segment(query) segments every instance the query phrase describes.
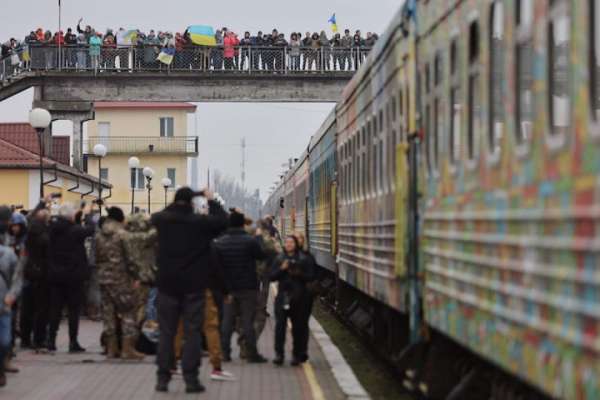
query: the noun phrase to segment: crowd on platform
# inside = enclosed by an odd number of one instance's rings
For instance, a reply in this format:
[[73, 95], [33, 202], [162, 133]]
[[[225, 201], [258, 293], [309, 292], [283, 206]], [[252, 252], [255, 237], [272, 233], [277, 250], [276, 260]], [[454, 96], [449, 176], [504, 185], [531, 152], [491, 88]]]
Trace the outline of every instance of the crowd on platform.
[[88, 25], [82, 28], [80, 20], [75, 30], [53, 32], [39, 28], [28, 35], [22, 41], [12, 38], [1, 45], [2, 70], [0, 78], [9, 77], [23, 69], [53, 69], [59, 66], [68, 69], [85, 70], [89, 69], [128, 70], [133, 67], [148, 69], [160, 69], [163, 65], [160, 57], [162, 49], [172, 49], [172, 59], [168, 57], [170, 67], [175, 69], [234, 70], [248, 69], [270, 71], [291, 70], [356, 70], [379, 38], [377, 34], [369, 32], [364, 36], [359, 29], [353, 35], [348, 28], [342, 33], [335, 33], [330, 38], [325, 31], [300, 33], [296, 32], [286, 35], [274, 29], [269, 33], [260, 31], [255, 34], [249, 32], [239, 35], [225, 27], [214, 33], [216, 47], [199, 46], [194, 43], [188, 31], [174, 33], [151, 30], [147, 33], [140, 30], [131, 31], [107, 29], [103, 34]]
[[[57, 352], [57, 337], [63, 310], [67, 309], [70, 354], [85, 352], [78, 339], [80, 314], [103, 321], [103, 332], [100, 340], [108, 359], [141, 360], [148, 354], [155, 354], [158, 367], [156, 391], [166, 392], [172, 375], [181, 369], [188, 393], [206, 390], [198, 378], [202, 354], [207, 350], [212, 367], [211, 380], [235, 380], [235, 376], [223, 368], [224, 363], [232, 360], [232, 334], [237, 331], [241, 357], [249, 363], [263, 363], [267, 361], [257, 350], [257, 341], [264, 329], [268, 316], [267, 306], [272, 282], [278, 283], [274, 304], [275, 326], [275, 365], [284, 364], [287, 323], [291, 319], [293, 342], [292, 366], [308, 361], [309, 320], [314, 296], [318, 290], [315, 260], [304, 248], [304, 237], [300, 234], [281, 238], [270, 215], [255, 224], [237, 208], [226, 211], [209, 190], [195, 192], [188, 188], [177, 190], [172, 204], [152, 216], [136, 213], [126, 217], [121, 208], [111, 207], [102, 212], [102, 204], [81, 204], [80, 209], [69, 203], [55, 204], [56, 196], [48, 196], [31, 212], [12, 210], [5, 206], [0, 206], [0, 297], [3, 301], [0, 317], [0, 386], [6, 385], [6, 372], [19, 372], [11, 361], [18, 348], [44, 353]], [[207, 205], [199, 210], [195, 208], [193, 198], [203, 195]]]

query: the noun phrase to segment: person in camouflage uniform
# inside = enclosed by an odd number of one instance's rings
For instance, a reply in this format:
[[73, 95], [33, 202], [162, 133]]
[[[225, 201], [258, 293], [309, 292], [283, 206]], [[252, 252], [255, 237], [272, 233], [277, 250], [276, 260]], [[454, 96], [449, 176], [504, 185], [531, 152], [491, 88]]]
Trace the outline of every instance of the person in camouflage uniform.
[[277, 255], [282, 252], [280, 243], [275, 237], [271, 235], [268, 221], [264, 220], [259, 220], [257, 232], [261, 234], [263, 239], [263, 250], [267, 256], [264, 260], [257, 261], [257, 273], [260, 284], [260, 288], [258, 296], [257, 311], [255, 321], [255, 329], [257, 338], [259, 338], [263, 331], [266, 323], [266, 319], [268, 315], [267, 308], [270, 286], [270, 273], [271, 266]]
[[136, 310], [137, 300], [136, 289], [140, 285], [133, 274], [129, 272], [127, 255], [125, 250], [126, 234], [123, 224], [125, 218], [122, 210], [116, 207], [108, 208], [108, 216], [96, 236], [96, 261], [102, 296], [102, 318], [105, 332], [108, 358], [119, 358], [118, 324], [121, 328], [122, 336], [120, 357], [123, 359], [138, 360], [145, 357], [134, 349], [138, 334], [138, 329], [136, 321]]
[[138, 213], [129, 217], [126, 222], [124, 248], [125, 249], [129, 272], [140, 282], [140, 286], [136, 291], [136, 322], [139, 327], [145, 321], [145, 310], [151, 288], [154, 286], [157, 272], [156, 259], [157, 231], [152, 227], [148, 218], [142, 214]]

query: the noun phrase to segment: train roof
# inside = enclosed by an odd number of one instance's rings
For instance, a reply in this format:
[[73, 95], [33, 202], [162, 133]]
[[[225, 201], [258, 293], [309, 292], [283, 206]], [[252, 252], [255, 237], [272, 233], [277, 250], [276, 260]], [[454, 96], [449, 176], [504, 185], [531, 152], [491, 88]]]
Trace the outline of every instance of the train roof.
[[[377, 64], [377, 62], [386, 50], [389, 45], [395, 38], [398, 31], [410, 25], [410, 19], [409, 4], [412, 0], [407, 0], [398, 12], [396, 12], [390, 23], [370, 52], [367, 58], [344, 89], [341, 102], [335, 107], [339, 109], [343, 107], [345, 102], [349, 99], [371, 72], [372, 68]], [[409, 36], [416, 35], [414, 24], [407, 31]]]
[[316, 133], [311, 137], [308, 151], [311, 152], [312, 150], [328, 132], [332, 125], [336, 124], [336, 117], [337, 107], [334, 107], [320, 127]]

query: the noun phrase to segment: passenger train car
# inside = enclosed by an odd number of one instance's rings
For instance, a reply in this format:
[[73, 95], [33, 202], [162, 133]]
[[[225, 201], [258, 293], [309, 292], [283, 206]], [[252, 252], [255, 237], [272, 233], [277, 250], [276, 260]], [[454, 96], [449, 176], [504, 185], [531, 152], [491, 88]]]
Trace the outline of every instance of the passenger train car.
[[[272, 213], [280, 216], [286, 231], [303, 230], [321, 268], [336, 281], [335, 303], [353, 324], [374, 340], [392, 362], [419, 377], [420, 390], [435, 399], [455, 388], [477, 388], [484, 398], [535, 398], [541, 396], [574, 399], [600, 399], [600, 247], [598, 234], [600, 213], [600, 2], [592, 0], [424, 0], [407, 2], [344, 92], [341, 100], [266, 205]], [[434, 363], [405, 362], [424, 348], [417, 359], [444, 355]], [[437, 392], [431, 369], [441, 372]], [[459, 359], [461, 365], [448, 368], [447, 359]]]

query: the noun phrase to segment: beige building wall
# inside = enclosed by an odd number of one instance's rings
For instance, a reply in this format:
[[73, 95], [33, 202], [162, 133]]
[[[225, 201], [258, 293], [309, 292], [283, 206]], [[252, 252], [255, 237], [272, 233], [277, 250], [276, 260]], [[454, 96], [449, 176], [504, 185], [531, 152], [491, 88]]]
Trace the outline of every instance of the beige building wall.
[[[149, 166], [154, 170], [154, 176], [152, 180], [151, 203], [151, 213], [164, 208], [165, 200], [165, 191], [161, 184], [161, 180], [167, 176], [167, 168], [175, 168], [176, 172], [175, 187], [167, 190], [167, 202], [171, 202], [175, 191], [178, 186], [188, 185], [188, 155], [184, 153], [158, 154], [146, 150], [145, 146], [135, 146], [142, 151], [125, 154], [117, 154], [111, 153], [111, 143], [109, 139], [108, 152], [106, 157], [102, 159], [102, 168], [108, 168], [108, 180], [113, 185], [112, 196], [105, 202], [109, 206], [120, 206], [127, 214], [131, 208], [132, 193], [131, 184], [131, 172], [127, 161], [132, 155], [140, 158], [140, 169]], [[188, 111], [168, 109], [164, 110], [112, 109], [96, 109], [95, 120], [88, 122], [87, 137], [99, 137], [99, 123], [110, 123], [109, 138], [122, 137], [138, 138], [143, 137], [160, 137], [160, 118], [167, 117], [173, 117], [173, 122], [174, 137], [187, 137], [187, 117]], [[147, 210], [148, 198], [147, 189], [134, 189], [135, 206], [143, 210]], [[98, 161], [91, 155], [88, 160], [88, 174], [98, 176]], [[93, 153], [91, 149], [84, 149], [87, 153]]]

